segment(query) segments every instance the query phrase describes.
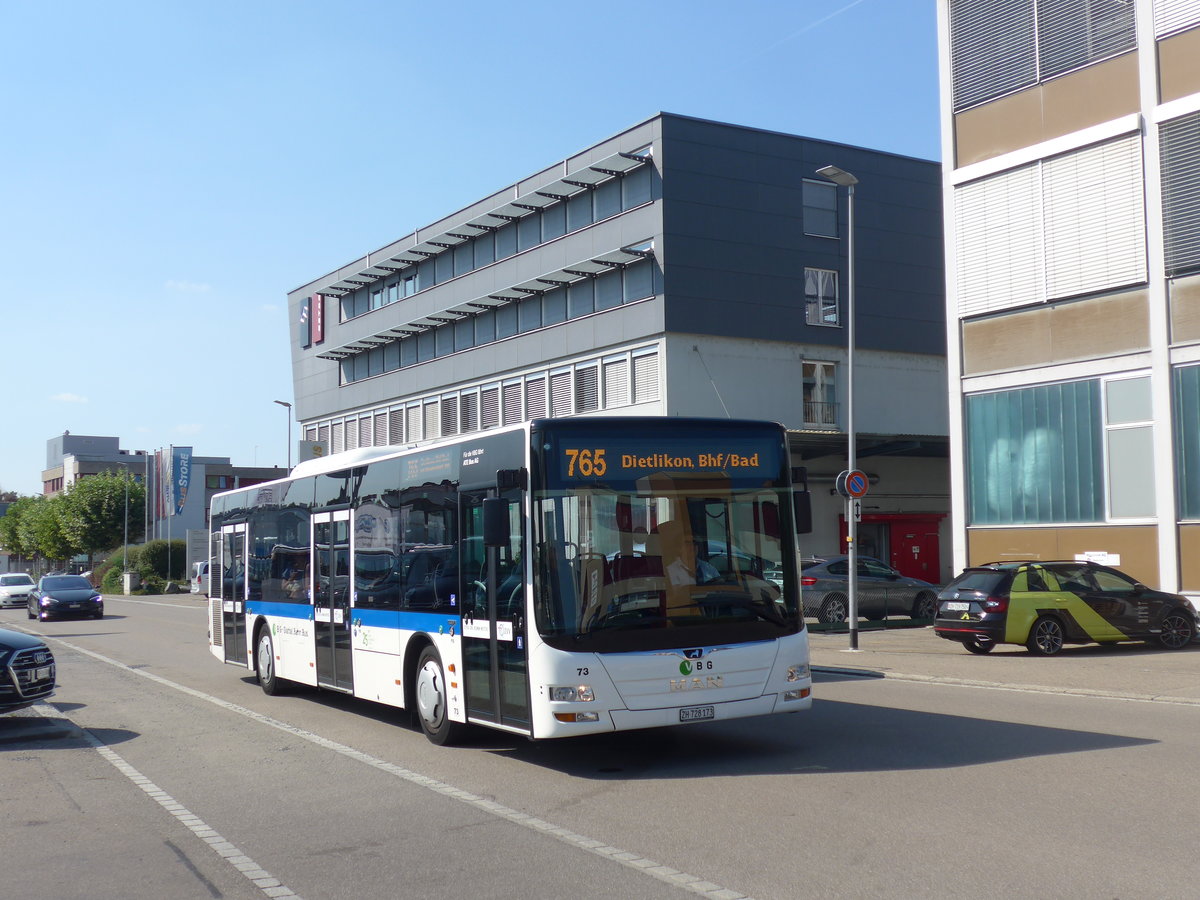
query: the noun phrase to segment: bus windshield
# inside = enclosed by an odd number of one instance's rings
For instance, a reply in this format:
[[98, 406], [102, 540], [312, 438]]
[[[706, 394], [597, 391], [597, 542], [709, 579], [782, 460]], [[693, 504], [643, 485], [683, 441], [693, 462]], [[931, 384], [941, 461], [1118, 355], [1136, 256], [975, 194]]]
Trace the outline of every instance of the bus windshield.
[[539, 632], [551, 645], [603, 651], [771, 639], [802, 627], [795, 592], [783, 590], [785, 582], [794, 584], [794, 547], [790, 528], [782, 527], [787, 493], [762, 487], [732, 488], [727, 477], [719, 473], [675, 475], [658, 473], [620, 490], [602, 486], [536, 493], [533, 498], [536, 557], [535, 615]]

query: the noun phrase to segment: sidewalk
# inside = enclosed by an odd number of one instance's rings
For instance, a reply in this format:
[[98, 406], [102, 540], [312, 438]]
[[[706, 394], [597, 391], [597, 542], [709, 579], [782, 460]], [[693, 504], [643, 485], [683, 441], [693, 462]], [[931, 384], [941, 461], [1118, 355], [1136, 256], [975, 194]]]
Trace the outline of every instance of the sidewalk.
[[936, 637], [930, 627], [859, 631], [857, 651], [849, 651], [849, 633], [810, 633], [811, 663], [816, 673], [883, 678], [1146, 700], [1200, 705], [1200, 642], [1178, 651], [1165, 651], [1152, 644], [1136, 643], [1101, 646], [1092, 644], [1066, 646], [1056, 657], [1038, 657], [1016, 645], [1001, 645], [985, 656], [968, 653], [959, 643]]

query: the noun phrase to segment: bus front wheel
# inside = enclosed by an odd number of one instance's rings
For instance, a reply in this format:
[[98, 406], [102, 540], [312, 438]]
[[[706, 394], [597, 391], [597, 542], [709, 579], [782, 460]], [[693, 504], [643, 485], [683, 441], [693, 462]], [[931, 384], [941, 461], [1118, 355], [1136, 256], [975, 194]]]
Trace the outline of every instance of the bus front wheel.
[[427, 646], [421, 652], [417, 666], [415, 694], [417, 716], [427, 738], [436, 745], [446, 745], [454, 742], [461, 731], [461, 726], [451, 721], [448, 714], [449, 690], [438, 651], [432, 646]]
[[268, 695], [275, 696], [283, 693], [283, 680], [278, 677], [275, 666], [275, 658], [273, 650], [273, 642], [269, 629], [265, 627], [260, 632], [257, 644], [255, 663], [257, 679], [263, 691]]

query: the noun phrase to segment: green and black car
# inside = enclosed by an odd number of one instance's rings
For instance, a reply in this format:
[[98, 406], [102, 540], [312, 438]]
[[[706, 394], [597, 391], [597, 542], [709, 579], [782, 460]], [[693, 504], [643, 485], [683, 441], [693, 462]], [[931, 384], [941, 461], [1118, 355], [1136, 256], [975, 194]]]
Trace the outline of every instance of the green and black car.
[[939, 637], [960, 642], [972, 653], [988, 653], [999, 643], [1024, 645], [1033, 653], [1045, 656], [1057, 654], [1066, 643], [1112, 643], [1128, 641], [1156, 641], [1167, 649], [1182, 649], [1196, 637], [1197, 615], [1189, 601], [1182, 596], [1153, 590], [1115, 569], [1085, 561], [1017, 561], [988, 564], [967, 569], [940, 591], [934, 630]]

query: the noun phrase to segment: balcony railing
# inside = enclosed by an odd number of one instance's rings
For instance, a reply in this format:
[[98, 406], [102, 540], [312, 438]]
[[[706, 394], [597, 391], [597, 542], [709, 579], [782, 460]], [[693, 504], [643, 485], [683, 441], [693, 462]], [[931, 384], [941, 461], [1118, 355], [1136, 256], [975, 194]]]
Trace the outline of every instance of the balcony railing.
[[836, 428], [838, 424], [838, 408], [839, 404], [830, 402], [820, 402], [804, 400], [804, 424], [811, 427], [830, 428]]

